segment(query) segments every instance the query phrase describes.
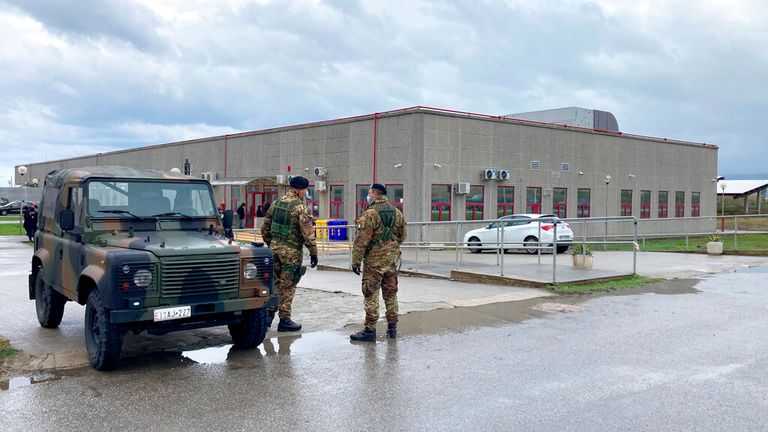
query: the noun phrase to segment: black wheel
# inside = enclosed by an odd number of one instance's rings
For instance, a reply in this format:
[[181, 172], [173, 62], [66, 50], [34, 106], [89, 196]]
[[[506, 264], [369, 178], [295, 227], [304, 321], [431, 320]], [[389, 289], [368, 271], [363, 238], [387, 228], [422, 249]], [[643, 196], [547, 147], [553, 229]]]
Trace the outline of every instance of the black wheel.
[[524, 239], [524, 245], [526, 253], [531, 254], [536, 254], [538, 249], [535, 247], [538, 246], [538, 239], [534, 236], [529, 236]]
[[557, 246], [557, 253], [560, 254], [564, 253], [565, 252], [569, 249], [569, 246], [567, 245], [565, 246]]
[[39, 322], [42, 327], [51, 329], [56, 328], [60, 325], [63, 315], [66, 301], [66, 297], [49, 286], [43, 280], [43, 276], [42, 269], [38, 269], [35, 284], [35, 302], [37, 317]]
[[235, 348], [240, 349], [253, 349], [262, 343], [269, 327], [269, 315], [265, 307], [259, 309], [243, 311], [242, 322], [235, 324], [231, 324], [228, 326]]
[[5, 210], [0, 210], [0, 215], [3, 216], [7, 215], [9, 213]]
[[482, 252], [481, 245], [479, 238], [475, 237], [471, 237], [468, 241], [468, 244], [470, 252], [475, 254], [480, 253]]
[[107, 318], [107, 311], [104, 306], [97, 290], [92, 290], [86, 303], [85, 330], [85, 335], [86, 347], [90, 363], [95, 369], [103, 371], [114, 369], [119, 363], [123, 339], [124, 335], [124, 331], [117, 326], [109, 322]]

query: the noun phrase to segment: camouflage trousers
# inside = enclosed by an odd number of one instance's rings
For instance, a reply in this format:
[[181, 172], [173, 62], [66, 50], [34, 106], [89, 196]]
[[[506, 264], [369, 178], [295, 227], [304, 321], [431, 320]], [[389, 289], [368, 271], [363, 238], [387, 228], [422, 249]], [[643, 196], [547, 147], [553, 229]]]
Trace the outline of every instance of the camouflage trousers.
[[300, 268], [302, 263], [301, 254], [297, 254], [293, 250], [292, 253], [285, 254], [278, 251], [274, 251], [274, 265], [275, 285], [279, 302], [277, 310], [280, 319], [287, 319], [291, 318], [292, 304], [294, 297], [297, 283], [295, 273], [297, 268]]
[[379, 290], [381, 290], [386, 309], [385, 315], [388, 323], [398, 323], [398, 309], [397, 294], [398, 286], [397, 271], [394, 265], [384, 270], [377, 268], [373, 268], [366, 265], [364, 267], [362, 283], [362, 291], [364, 298], [365, 320], [365, 326], [369, 328], [374, 328], [379, 318]]

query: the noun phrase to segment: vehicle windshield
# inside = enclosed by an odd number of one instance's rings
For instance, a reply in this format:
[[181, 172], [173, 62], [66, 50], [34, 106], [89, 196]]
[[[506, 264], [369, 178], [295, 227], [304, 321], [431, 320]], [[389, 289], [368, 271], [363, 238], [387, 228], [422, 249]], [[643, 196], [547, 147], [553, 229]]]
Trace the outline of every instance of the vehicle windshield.
[[93, 180], [87, 183], [87, 204], [88, 214], [94, 217], [142, 218], [155, 217], [212, 217], [218, 215], [208, 185], [204, 183], [159, 182], [120, 180], [113, 181], [101, 180]]

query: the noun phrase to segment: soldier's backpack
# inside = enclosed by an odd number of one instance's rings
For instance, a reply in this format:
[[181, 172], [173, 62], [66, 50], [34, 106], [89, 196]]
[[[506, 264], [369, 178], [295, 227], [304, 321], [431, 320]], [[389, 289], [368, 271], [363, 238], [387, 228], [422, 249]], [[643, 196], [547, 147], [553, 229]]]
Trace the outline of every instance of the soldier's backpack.
[[382, 232], [378, 237], [372, 241], [372, 244], [377, 245], [381, 244], [387, 241], [391, 238], [395, 222], [396, 208], [388, 203], [386, 204], [378, 204], [372, 207], [378, 214], [382, 222]]

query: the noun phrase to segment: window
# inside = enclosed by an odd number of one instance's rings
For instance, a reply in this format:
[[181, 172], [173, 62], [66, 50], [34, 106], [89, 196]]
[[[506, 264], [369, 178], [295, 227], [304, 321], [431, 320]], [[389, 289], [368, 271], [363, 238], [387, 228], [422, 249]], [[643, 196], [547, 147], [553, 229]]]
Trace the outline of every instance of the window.
[[96, 217], [131, 218], [136, 216], [143, 217], [149, 217], [163, 213], [176, 212], [189, 216], [215, 216], [216, 212], [208, 184], [200, 182], [188, 183], [160, 182], [128, 181], [103, 181], [93, 180], [87, 183], [87, 208], [89, 215]]
[[650, 218], [651, 190], [642, 190], [640, 200], [641, 200], [640, 205], [640, 219], [646, 219]]
[[675, 191], [675, 217], [685, 217], [685, 191]]
[[530, 161], [530, 169], [533, 170], [539, 170], [540, 168], [540, 162], [538, 161]]
[[451, 185], [435, 184], [431, 186], [431, 221], [451, 221]]
[[632, 196], [633, 190], [622, 189], [620, 198], [621, 206], [621, 216], [632, 216]]
[[692, 201], [691, 214], [692, 217], [699, 217], [700, 215], [700, 192], [692, 192], [691, 197]]
[[305, 200], [306, 204], [310, 210], [312, 217], [316, 219], [319, 218], [319, 202], [317, 197], [317, 193], [313, 185], [307, 188], [305, 195]]
[[329, 204], [330, 213], [329, 211], [330, 218], [337, 219], [344, 219], [344, 185], [330, 185], [330, 200]]
[[567, 218], [567, 188], [553, 188], [553, 212], [560, 218]]
[[591, 193], [591, 189], [587, 188], [579, 188], [577, 191], [577, 217], [582, 218], [586, 218], [590, 217]]
[[84, 220], [83, 217], [83, 208], [82, 204], [83, 198], [83, 190], [81, 186], [74, 187], [74, 186], [69, 189], [69, 196], [68, 209], [75, 211], [75, 224], [76, 226], [75, 231], [82, 232], [82, 228]]
[[368, 205], [367, 200], [367, 195], [371, 185], [356, 185], [356, 199], [355, 197], [356, 218], [359, 218], [366, 209]]
[[668, 191], [659, 191], [658, 196], [658, 218], [668, 218]]
[[528, 187], [526, 190], [526, 213], [541, 213], [542, 187]]
[[497, 190], [497, 217], [514, 214], [514, 186], [499, 186]]
[[484, 220], [484, 186], [477, 186], [471, 185], [469, 194], [466, 196], [465, 213], [465, 220]]
[[402, 184], [387, 184], [386, 186], [388, 193], [388, 197], [392, 205], [396, 207], [402, 212], [403, 210], [404, 193], [404, 189]]
[[231, 186], [231, 190], [230, 194], [231, 196], [231, 200], [230, 205], [232, 209], [237, 209], [240, 203], [241, 191], [241, 187], [239, 186]]

